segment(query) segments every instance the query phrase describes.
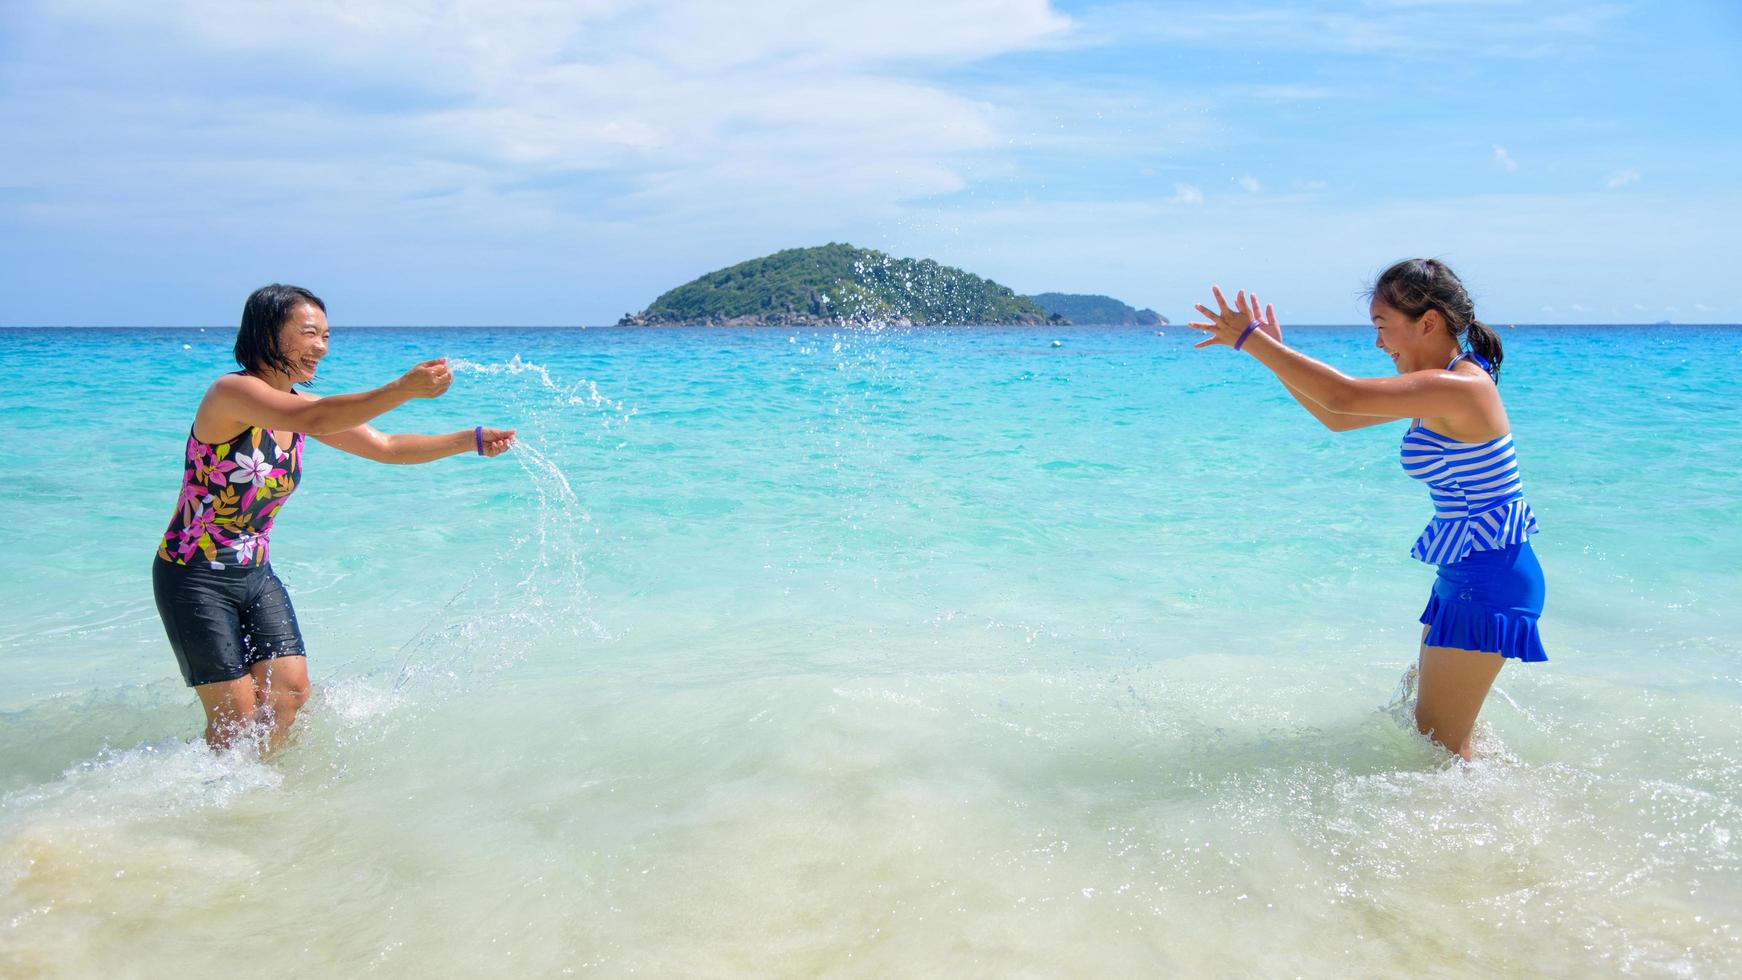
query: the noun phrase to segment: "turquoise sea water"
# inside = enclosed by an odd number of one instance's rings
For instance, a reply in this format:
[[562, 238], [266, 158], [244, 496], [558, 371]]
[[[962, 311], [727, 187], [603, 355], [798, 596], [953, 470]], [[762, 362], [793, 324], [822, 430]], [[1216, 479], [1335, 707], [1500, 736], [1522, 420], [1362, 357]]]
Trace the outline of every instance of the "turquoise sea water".
[[[1385, 708], [1416, 646], [1432, 571], [1406, 556], [1431, 507], [1396, 463], [1397, 426], [1328, 434], [1255, 364], [1225, 350], [1193, 351], [1191, 330], [349, 330], [336, 327], [319, 392], [377, 385], [431, 355], [456, 359], [453, 390], [380, 419], [389, 432], [518, 425], [516, 453], [403, 468], [367, 463], [311, 443], [304, 481], [273, 529], [273, 564], [294, 595], [318, 688], [296, 745], [270, 764], [208, 753], [153, 608], [147, 564], [172, 507], [192, 408], [229, 359], [230, 330], [0, 330], [0, 904], [0, 973], [218, 976], [240, 957], [296, 975], [814, 974], [1011, 973], [1731, 975], [1742, 973], [1742, 402], [1735, 380], [1742, 327], [1509, 329], [1503, 381], [1549, 584], [1546, 666], [1507, 666], [1484, 712], [1475, 765], [1453, 766]], [[1390, 371], [1365, 327], [1292, 330], [1294, 345], [1356, 374]]]

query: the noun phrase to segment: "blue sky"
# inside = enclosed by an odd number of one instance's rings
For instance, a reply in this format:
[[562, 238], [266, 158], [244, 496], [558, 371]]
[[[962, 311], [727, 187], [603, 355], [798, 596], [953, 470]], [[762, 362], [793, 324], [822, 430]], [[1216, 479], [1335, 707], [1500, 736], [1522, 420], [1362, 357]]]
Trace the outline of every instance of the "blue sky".
[[959, 265], [1023, 291], [1105, 292], [1180, 320], [1212, 282], [1258, 289], [1287, 322], [1362, 322], [1364, 284], [1391, 259], [1435, 254], [1458, 268], [1492, 322], [1737, 322], [1742, 192], [1742, 4], [1439, 0], [1298, 4], [883, 0], [877, 3], [576, 0], [8, 0], [0, 19], [0, 324], [232, 324], [251, 288], [272, 280], [303, 284], [327, 298], [335, 324], [605, 324], [702, 272], [784, 247], [842, 241]]

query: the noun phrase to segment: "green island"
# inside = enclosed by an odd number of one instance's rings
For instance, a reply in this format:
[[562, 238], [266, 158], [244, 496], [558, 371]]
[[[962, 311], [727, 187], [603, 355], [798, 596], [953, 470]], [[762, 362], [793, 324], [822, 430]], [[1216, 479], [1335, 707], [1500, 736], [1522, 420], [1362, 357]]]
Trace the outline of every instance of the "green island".
[[[714, 271], [663, 293], [641, 313], [624, 315], [619, 326], [679, 325], [744, 326], [836, 325], [844, 323], [878, 323], [899, 326], [942, 325], [1022, 325], [1069, 324], [1072, 320], [998, 283], [928, 259], [902, 258], [838, 242], [822, 246], [790, 249]], [[1095, 297], [1129, 311], [1130, 307], [1105, 297]]]
[[1169, 324], [1170, 320], [1151, 309], [1137, 309], [1113, 297], [1096, 294], [1072, 294], [1049, 292], [1033, 295], [1032, 299], [1050, 314], [1061, 317], [1074, 324], [1091, 325], [1133, 325], [1152, 326]]

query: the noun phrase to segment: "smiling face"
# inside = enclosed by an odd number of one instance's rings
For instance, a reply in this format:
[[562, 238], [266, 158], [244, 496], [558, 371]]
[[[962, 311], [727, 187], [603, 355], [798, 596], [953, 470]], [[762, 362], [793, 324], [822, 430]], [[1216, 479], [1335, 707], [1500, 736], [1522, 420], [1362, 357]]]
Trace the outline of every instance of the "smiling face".
[[313, 304], [301, 303], [295, 307], [279, 328], [279, 349], [293, 369], [291, 376], [293, 383], [305, 384], [312, 380], [319, 362], [327, 354], [330, 332], [325, 313]]
[[1406, 373], [1424, 368], [1439, 359], [1441, 344], [1435, 345], [1432, 338], [1445, 332], [1439, 329], [1437, 310], [1428, 310], [1420, 317], [1413, 317], [1376, 298], [1370, 303], [1370, 316], [1376, 331], [1375, 345], [1392, 359], [1399, 373]]

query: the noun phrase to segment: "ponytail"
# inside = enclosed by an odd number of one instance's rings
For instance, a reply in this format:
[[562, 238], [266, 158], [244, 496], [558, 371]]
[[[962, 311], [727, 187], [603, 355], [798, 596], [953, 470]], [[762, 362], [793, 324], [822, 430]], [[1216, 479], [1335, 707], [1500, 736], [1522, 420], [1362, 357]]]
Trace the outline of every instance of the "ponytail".
[[1486, 370], [1498, 384], [1502, 354], [1500, 337], [1489, 327], [1476, 319], [1473, 301], [1462, 283], [1449, 267], [1437, 259], [1409, 259], [1398, 262], [1384, 271], [1375, 282], [1368, 295], [1418, 320], [1430, 310], [1438, 310], [1452, 339], [1461, 349], [1464, 345], [1487, 362]]
[[1467, 329], [1466, 336], [1471, 349], [1487, 362], [1487, 371], [1497, 385], [1499, 379], [1503, 352], [1500, 338], [1490, 327], [1472, 318]]

